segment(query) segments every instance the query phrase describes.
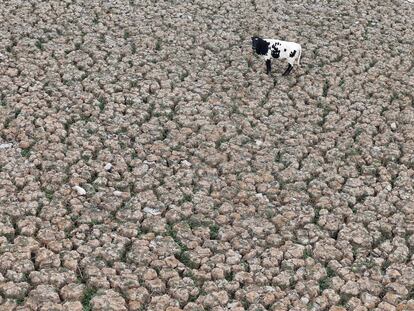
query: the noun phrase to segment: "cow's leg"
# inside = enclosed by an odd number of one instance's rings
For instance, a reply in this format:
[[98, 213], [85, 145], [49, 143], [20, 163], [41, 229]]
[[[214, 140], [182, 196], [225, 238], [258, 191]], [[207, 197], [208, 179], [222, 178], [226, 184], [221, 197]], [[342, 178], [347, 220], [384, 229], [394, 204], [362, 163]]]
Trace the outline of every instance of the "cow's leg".
[[290, 68], [287, 74], [288, 75], [289, 75], [293, 68], [293, 65], [290, 64]]
[[285, 76], [289, 74], [293, 68], [294, 67], [290, 64], [288, 64], [288, 66], [284, 73], [283, 72], [283, 76]]
[[266, 73], [269, 74], [271, 73], [271, 61], [272, 60], [268, 59], [266, 61]]

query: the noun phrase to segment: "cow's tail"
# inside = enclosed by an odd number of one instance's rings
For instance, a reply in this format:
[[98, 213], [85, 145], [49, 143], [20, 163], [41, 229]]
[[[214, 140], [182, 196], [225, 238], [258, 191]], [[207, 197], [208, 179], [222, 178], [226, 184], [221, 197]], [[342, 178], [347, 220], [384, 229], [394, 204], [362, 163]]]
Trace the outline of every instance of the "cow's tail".
[[301, 51], [301, 47], [299, 50], [297, 62], [300, 67], [300, 63]]

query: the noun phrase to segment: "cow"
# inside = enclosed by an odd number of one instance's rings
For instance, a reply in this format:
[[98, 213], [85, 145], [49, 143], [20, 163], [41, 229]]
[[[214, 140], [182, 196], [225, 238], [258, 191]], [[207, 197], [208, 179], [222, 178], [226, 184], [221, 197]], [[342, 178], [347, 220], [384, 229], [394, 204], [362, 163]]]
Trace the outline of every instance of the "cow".
[[297, 43], [278, 40], [276, 39], [264, 39], [256, 36], [251, 38], [252, 40], [252, 47], [254, 51], [260, 56], [264, 58], [266, 63], [266, 69], [267, 75], [271, 73], [271, 58], [280, 59], [287, 59], [288, 63], [288, 67], [283, 74], [283, 77], [287, 75], [291, 72], [296, 61], [298, 65], [300, 65], [301, 49], [301, 45]]

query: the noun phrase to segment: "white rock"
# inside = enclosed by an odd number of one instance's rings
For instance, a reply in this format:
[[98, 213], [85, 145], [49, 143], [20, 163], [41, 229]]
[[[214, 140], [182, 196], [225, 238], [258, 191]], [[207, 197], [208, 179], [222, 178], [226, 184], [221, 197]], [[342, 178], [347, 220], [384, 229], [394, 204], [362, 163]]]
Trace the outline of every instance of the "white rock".
[[392, 122], [391, 125], [390, 124], [392, 130], [398, 129], [397, 128], [397, 126], [395, 122]]
[[156, 216], [154, 215], [159, 215], [161, 214], [161, 210], [160, 212], [159, 210], [147, 207], [145, 207], [143, 211], [146, 213]]
[[262, 199], [267, 202], [269, 202], [269, 200], [266, 195], [264, 195], [261, 193], [257, 193], [256, 196], [257, 198]]
[[108, 171], [112, 169], [112, 164], [111, 163], [107, 163], [104, 167], [105, 170]]
[[12, 147], [14, 145], [11, 143], [3, 143], [5, 144], [0, 144], [0, 149], [7, 149]]
[[120, 197], [118, 196], [122, 196], [123, 192], [117, 190], [113, 192], [114, 195]]
[[73, 186], [72, 190], [73, 189], [76, 190], [79, 195], [84, 195], [86, 194], [86, 190], [79, 186]]
[[185, 166], [190, 167], [191, 167], [191, 163], [186, 160], [184, 160], [180, 162]]
[[263, 144], [263, 142], [259, 140], [256, 140], [255, 142], [257, 146], [259, 146]]

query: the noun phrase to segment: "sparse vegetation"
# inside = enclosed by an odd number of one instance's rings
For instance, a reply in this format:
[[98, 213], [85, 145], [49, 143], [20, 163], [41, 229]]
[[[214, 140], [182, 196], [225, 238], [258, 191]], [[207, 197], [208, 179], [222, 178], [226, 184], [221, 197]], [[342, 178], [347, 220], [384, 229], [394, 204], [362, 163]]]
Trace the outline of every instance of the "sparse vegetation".
[[[411, 57], [414, 34], [409, 1], [399, 1], [398, 11], [389, 3], [359, 2], [358, 8], [345, 1], [299, 1], [288, 7], [277, 2], [240, 1], [236, 3], [205, 3], [201, 1], [99, 1], [10, 1], [0, 9], [1, 27], [0, 76], [0, 309], [45, 309], [89, 310], [93, 309], [170, 310], [216, 309], [279, 310], [353, 309], [360, 301], [387, 301], [391, 287], [401, 295], [392, 305], [397, 310], [410, 310], [409, 299], [414, 299], [410, 261], [414, 253], [414, 239], [410, 221], [414, 163], [412, 156], [414, 99], [410, 80], [414, 65]], [[302, 44], [302, 61], [287, 78], [282, 75], [287, 65], [283, 60], [272, 60], [272, 76], [267, 76], [264, 62], [252, 50], [250, 36], [270, 36]], [[387, 13], [387, 23], [377, 19]]]
[[83, 298], [82, 301], [83, 311], [88, 311], [92, 310], [91, 307], [91, 302], [92, 298], [96, 295], [97, 291], [95, 288], [91, 288], [89, 287], [84, 290]]

